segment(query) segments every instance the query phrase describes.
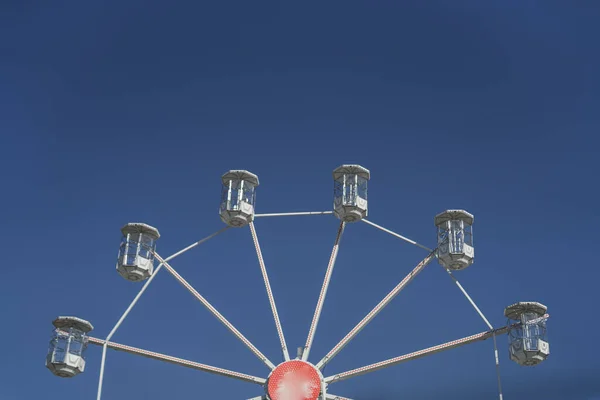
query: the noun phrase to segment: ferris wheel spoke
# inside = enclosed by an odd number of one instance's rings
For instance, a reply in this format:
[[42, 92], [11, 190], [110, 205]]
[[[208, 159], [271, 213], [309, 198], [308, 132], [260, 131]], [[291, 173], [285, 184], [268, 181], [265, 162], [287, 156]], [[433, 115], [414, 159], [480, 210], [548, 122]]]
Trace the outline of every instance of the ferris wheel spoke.
[[175, 258], [193, 248], [205, 242], [230, 228], [227, 226], [200, 240], [171, 255], [165, 259], [158, 265], [156, 269], [143, 286], [110, 332], [106, 338], [106, 343], [103, 347], [101, 362], [97, 395], [97, 400], [101, 399], [103, 380], [106, 358], [107, 345], [125, 319], [139, 300], [163, 266], [165, 261], [167, 262]]
[[370, 221], [366, 219], [362, 219], [362, 221], [378, 229], [404, 241], [414, 245], [430, 252], [434, 251], [433, 250], [425, 246], [420, 244], [415, 241], [401, 235], [381, 226]]
[[447, 272], [451, 278], [466, 298], [488, 327], [488, 328], [492, 329], [492, 326], [489, 321], [482, 312], [471, 297], [457, 279], [452, 272], [448, 269], [446, 269]]
[[252, 236], [263, 278], [268, 297], [275, 323], [280, 342], [283, 355], [285, 361], [289, 361], [290, 359], [280, 320], [275, 302], [266, 268], [255, 227], [253, 221], [249, 224]]
[[432, 251], [429, 255], [418, 264], [400, 283], [381, 300], [379, 304], [372, 309], [335, 347], [315, 365], [317, 368], [321, 369], [329, 362], [373, 319], [409, 284], [431, 261], [435, 256], [435, 251]]
[[[482, 312], [468, 293], [450, 270], [446, 269], [447, 272], [451, 278], [472, 306], [482, 319], [489, 329], [493, 329], [493, 328], [489, 321]], [[499, 361], [499, 357], [496, 338], [496, 335], [493, 335], [494, 356], [495, 360], [495, 364], [497, 379], [498, 390], [499, 396], [499, 400], [503, 400], [503, 395], [501, 379]]]
[[337, 256], [341, 239], [345, 226], [345, 222], [342, 221], [340, 224], [330, 258], [323, 283], [317, 303], [314, 315], [311, 324], [304, 350], [302, 354], [302, 360], [307, 361], [310, 351], [312, 345], [323, 306]]
[[263, 354], [243, 335], [219, 312], [182, 277], [164, 260], [155, 252], [153, 252], [158, 261], [164, 264], [164, 266], [179, 283], [183, 286], [198, 300], [226, 327], [243, 343], [262, 361], [272, 370], [275, 368], [275, 365]]
[[170, 261], [191, 249], [205, 242], [230, 228], [231, 227], [227, 226], [202, 239], [171, 255], [160, 262], [156, 269], [140, 290], [134, 299], [110, 332], [106, 339], [107, 341], [111, 341], [110, 340], [134, 306], [141, 297], [162, 267], [163, 267], [164, 263]]
[[352, 400], [350, 399], [345, 397], [339, 396], [332, 394], [327, 393], [325, 399], [328, 400]]
[[331, 383], [340, 381], [396, 365], [405, 362], [423, 357], [447, 350], [490, 338], [495, 335], [505, 334], [511, 329], [521, 324], [516, 324], [483, 332], [470, 336], [435, 346], [411, 353], [372, 364], [338, 374], [325, 378], [325, 383]]
[[231, 228], [230, 226], [226, 226], [204, 238], [196, 242], [195, 242], [179, 251], [170, 256], [165, 259], [167, 262], [180, 255], [190, 250], [222, 233]]
[[333, 211], [317, 211], [315, 212], [298, 212], [276, 213], [272, 213], [254, 214], [254, 218], [267, 217], [288, 216], [300, 216], [321, 215], [329, 215], [333, 214]]
[[179, 358], [138, 348], [116, 343], [92, 337], [88, 337], [88, 343], [95, 345], [104, 346], [116, 350], [138, 355], [157, 360], [166, 362], [177, 365], [223, 376], [261, 385], [266, 384], [266, 379], [257, 377], [250, 375], [224, 369]]

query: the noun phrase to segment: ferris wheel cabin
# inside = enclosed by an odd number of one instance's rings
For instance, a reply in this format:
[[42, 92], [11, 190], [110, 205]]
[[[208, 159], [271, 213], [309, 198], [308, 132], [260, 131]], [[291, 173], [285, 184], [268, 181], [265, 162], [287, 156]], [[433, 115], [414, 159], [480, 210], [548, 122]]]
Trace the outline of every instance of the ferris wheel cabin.
[[474, 252], [472, 226], [474, 219], [473, 215], [463, 210], [447, 210], [437, 215], [434, 220], [435, 224], [438, 229], [438, 251], [437, 249], [438, 260], [441, 265], [450, 270], [461, 270], [471, 265], [474, 260]]
[[120, 229], [123, 236], [119, 251], [116, 269], [121, 276], [126, 279], [133, 282], [144, 280], [150, 277], [153, 272], [154, 252], [156, 245], [156, 241], [159, 239], [160, 235], [157, 229], [149, 225], [142, 223], [128, 223]]
[[242, 227], [247, 225], [254, 220], [254, 215], [256, 188], [259, 184], [258, 176], [246, 170], [230, 170], [222, 176], [222, 193], [220, 207], [220, 216], [223, 222], [232, 227]]
[[517, 324], [517, 326], [511, 329], [509, 333], [509, 354], [511, 360], [523, 366], [534, 366], [544, 361], [549, 355], [549, 344], [546, 337], [546, 315], [547, 307], [541, 303], [535, 302], [519, 302], [506, 308], [504, 314], [509, 320], [509, 324]]
[[73, 377], [85, 371], [85, 360], [84, 355], [87, 345], [87, 333], [93, 330], [92, 324], [85, 320], [75, 317], [66, 316], [57, 317], [53, 322], [54, 328], [46, 361], [46, 366], [54, 375], [65, 378]]
[[333, 170], [334, 188], [334, 215], [345, 222], [356, 222], [366, 217], [368, 213], [367, 190], [367, 185], [370, 178], [370, 171], [359, 165], [343, 165]]

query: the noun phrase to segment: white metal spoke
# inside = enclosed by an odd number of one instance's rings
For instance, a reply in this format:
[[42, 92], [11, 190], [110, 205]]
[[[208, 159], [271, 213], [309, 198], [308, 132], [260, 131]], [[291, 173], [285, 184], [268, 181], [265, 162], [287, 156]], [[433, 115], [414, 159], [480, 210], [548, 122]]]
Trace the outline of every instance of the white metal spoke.
[[325, 400], [351, 400], [351, 399], [344, 397], [331, 394], [327, 393], [325, 398], [327, 399]]
[[300, 216], [321, 215], [328, 215], [333, 214], [333, 211], [319, 211], [315, 212], [299, 212], [277, 213], [271, 213], [255, 214], [254, 216], [255, 218], [266, 217], [289, 216]]
[[[162, 261], [154, 271], [152, 275], [148, 279], [136, 296], [122, 315], [109, 334], [106, 338], [106, 343], [108, 343], [133, 308], [161, 269], [163, 265]], [[228, 229], [228, 226], [212, 234], [173, 254], [164, 260], [167, 262], [175, 258], [189, 250], [207, 241]], [[101, 400], [104, 371], [105, 367], [107, 346], [104, 344], [102, 352], [98, 387], [97, 396], [97, 400]]]
[[499, 365], [499, 356], [496, 337], [496, 334], [493, 334], [494, 355], [495, 359], [496, 372], [497, 376], [497, 380], [499, 395], [499, 400], [503, 400], [503, 395]]
[[[480, 316], [489, 329], [493, 329], [491, 324], [464, 288], [452, 273], [449, 269], [446, 269], [449, 275], [457, 286], [473, 307]], [[494, 333], [493, 338], [494, 352], [495, 364], [499, 397], [499, 400], [503, 400], [503, 395], [501, 379], [499, 363], [499, 357], [497, 345], [496, 335]]]
[[260, 359], [272, 370], [276, 366], [263, 354], [243, 335], [221, 314], [180, 275], [165, 261], [155, 252], [153, 253], [159, 261], [163, 263], [165, 268], [198, 300], [226, 327]]
[[328, 265], [323, 283], [317, 303], [314, 315], [311, 324], [304, 350], [302, 354], [302, 360], [307, 361], [314, 338], [324, 302], [335, 264], [341, 239], [345, 226], [345, 222], [342, 221], [339, 227]]
[[231, 228], [230, 226], [226, 226], [221, 229], [210, 235], [190, 245], [181, 250], [166, 258], [165, 261], [169, 261], [176, 257], [201, 244], [216, 236], [225, 231]]
[[425, 246], [420, 244], [415, 241], [405, 237], [388, 229], [381, 226], [370, 221], [366, 219], [362, 219], [362, 221], [382, 231], [390, 234], [402, 240], [421, 248], [430, 252], [434, 251], [433, 250]]
[[266, 379], [257, 377], [250, 375], [224, 369], [191, 361], [154, 352], [108, 341], [92, 337], [88, 337], [88, 343], [101, 346], [107, 346], [112, 349], [142, 356], [149, 358], [167, 362], [185, 367], [203, 371], [240, 380], [257, 384], [262, 385], [266, 383]]
[[372, 319], [400, 293], [406, 286], [409, 283], [431, 262], [435, 255], [433, 250], [429, 255], [418, 264], [396, 287], [383, 298], [378, 305], [373, 308], [336, 346], [315, 366], [320, 369], [321, 369], [347, 345]]
[[100, 370], [97, 394], [97, 400], [101, 400], [104, 373], [106, 358], [107, 346], [112, 337], [128, 315], [138, 301], [161, 269], [163, 265], [161, 262], [158, 266], [151, 276], [150, 276], [136, 296], [122, 315], [107, 337], [104, 345], [102, 351]]
[[484, 322], [488, 327], [488, 328], [493, 329], [492, 326], [488, 320], [476, 304], [469, 295], [464, 288], [452, 273], [449, 269], [446, 269], [447, 272], [452, 279], [460, 290], [470, 303], [475, 310], [477, 312]]
[[483, 332], [467, 337], [442, 344], [404, 355], [386, 360], [348, 371], [325, 378], [325, 383], [332, 383], [347, 379], [392, 366], [408, 361], [434, 354], [443, 351], [486, 339], [495, 335], [505, 334], [512, 328], [520, 324], [516, 324], [511, 326], [506, 326], [498, 329]]
[[251, 221], [249, 225], [261, 270], [268, 298], [270, 304], [276, 327], [280, 342], [283, 355], [285, 361], [289, 361], [290, 359], [280, 320], [275, 302], [265, 264], [255, 228], [254, 223]]

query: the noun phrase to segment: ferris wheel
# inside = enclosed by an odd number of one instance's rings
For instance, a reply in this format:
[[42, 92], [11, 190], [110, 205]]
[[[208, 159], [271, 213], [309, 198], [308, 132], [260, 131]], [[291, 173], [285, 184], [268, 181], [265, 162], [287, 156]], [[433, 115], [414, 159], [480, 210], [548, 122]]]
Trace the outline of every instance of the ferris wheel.
[[[370, 178], [369, 170], [359, 165], [342, 165], [333, 171], [334, 188], [333, 211], [255, 214], [255, 196], [259, 181], [257, 175], [244, 170], [232, 170], [222, 175], [222, 194], [219, 212], [225, 227], [164, 259], [156, 250], [156, 244], [160, 236], [158, 229], [143, 223], [129, 223], [121, 228], [122, 238], [115, 269], [123, 278], [135, 282], [146, 282], [105, 339], [89, 336], [93, 328], [91, 322], [72, 316], [59, 316], [53, 322], [54, 327], [45, 366], [57, 377], [71, 378], [85, 371], [85, 350], [90, 344], [103, 347], [97, 395], [97, 400], [101, 400], [106, 356], [109, 348], [251, 383], [262, 387], [261, 394], [249, 400], [348, 400], [344, 397], [333, 394], [328, 390], [334, 383], [419, 358], [468, 344], [493, 338], [499, 398], [503, 400], [496, 336], [507, 334], [509, 339], [509, 358], [522, 366], [538, 365], [549, 356], [549, 344], [546, 338], [547, 307], [537, 302], [519, 302], [507, 307], [503, 312], [509, 321], [506, 326], [494, 328], [454, 275], [453, 271], [462, 270], [474, 263], [474, 251], [472, 227], [475, 216], [463, 210], [447, 210], [435, 216], [434, 223], [437, 229], [437, 247], [432, 249], [366, 219], [368, 210], [367, 185]], [[324, 367], [370, 322], [435, 258], [446, 271], [452, 280], [486, 324], [489, 330], [329, 376], [323, 374]], [[113, 342], [111, 339], [158, 273], [163, 267], [266, 366], [269, 372], [263, 378]], [[342, 235], [348, 223], [363, 222], [426, 251], [424, 259], [403, 279], [323, 357], [315, 362], [309, 361], [311, 349], [334, 268]], [[248, 226], [253, 240], [281, 349], [283, 361], [277, 364], [271, 361], [258, 349], [168, 263], [174, 258], [233, 227], [240, 228]], [[334, 214], [340, 221], [338, 230], [305, 344], [299, 348], [294, 359], [290, 357], [254, 223], [255, 218], [291, 216], [327, 215]]]

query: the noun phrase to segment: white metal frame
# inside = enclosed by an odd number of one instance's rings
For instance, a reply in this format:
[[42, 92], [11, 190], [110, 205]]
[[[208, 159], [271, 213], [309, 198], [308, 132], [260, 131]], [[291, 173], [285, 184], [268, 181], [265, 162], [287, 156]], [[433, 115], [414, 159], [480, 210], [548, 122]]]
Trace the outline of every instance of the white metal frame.
[[337, 256], [342, 235], [344, 231], [346, 223], [341, 221], [326, 271], [324, 280], [317, 303], [314, 315], [310, 326], [308, 335], [304, 349], [302, 353], [302, 360], [307, 361], [320, 317], [329, 285], [331, 279]]
[[253, 222], [250, 222], [249, 224], [260, 267], [272, 312], [277, 331], [280, 341], [283, 356], [285, 361], [289, 361], [290, 359], [288, 350], [275, 302], [267, 272], [255, 227]]
[[[262, 353], [172, 267], [169, 261], [229, 229], [226, 227], [163, 259], [156, 251], [152, 252], [159, 264], [153, 273], [143, 286], [105, 339], [88, 337], [89, 344], [103, 347], [97, 394], [97, 400], [101, 400], [107, 348], [122, 351], [206, 372], [265, 386], [267, 379], [204, 364], [113, 342], [111, 339], [157, 275], [163, 267], [239, 340], [272, 371], [277, 367]], [[426, 356], [492, 337], [494, 344], [494, 354], [498, 383], [499, 400], [503, 398], [499, 369], [499, 360], [496, 340], [496, 336], [507, 333], [511, 328], [518, 327], [519, 323], [495, 329], [450, 270], [446, 270], [450, 277], [486, 325], [488, 330], [463, 338], [340, 373], [324, 378], [324, 388], [333, 383]], [[363, 222], [393, 236], [427, 251], [429, 254], [407, 275], [352, 329], [315, 365], [319, 372], [408, 285], [437, 255], [436, 249], [432, 249], [420, 244], [415, 241], [372, 222], [362, 218]], [[346, 223], [342, 221], [339, 226], [305, 344], [298, 357], [304, 361], [308, 360], [332, 275]], [[264, 260], [254, 222], [249, 222], [249, 227], [278, 336], [284, 361], [289, 361], [290, 357]], [[333, 211], [320, 211], [316, 212], [303, 212], [256, 214], [255, 217], [330, 215]], [[323, 400], [351, 400], [344, 397], [326, 393]], [[267, 396], [261, 395], [250, 400], [266, 400]], [[549, 318], [548, 313], [541, 318]]]

